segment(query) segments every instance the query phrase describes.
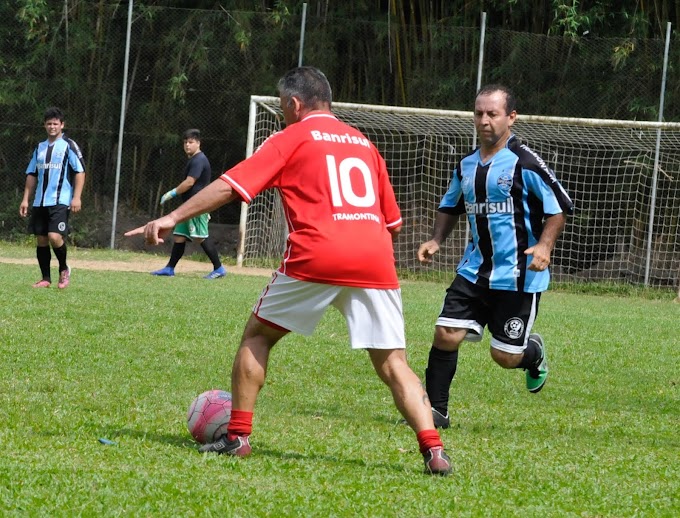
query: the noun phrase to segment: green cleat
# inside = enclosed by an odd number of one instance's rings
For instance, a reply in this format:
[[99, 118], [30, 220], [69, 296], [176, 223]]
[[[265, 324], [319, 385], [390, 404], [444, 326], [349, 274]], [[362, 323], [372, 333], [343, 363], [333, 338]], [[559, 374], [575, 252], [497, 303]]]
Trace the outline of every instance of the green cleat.
[[547, 379], [548, 373], [548, 368], [546, 352], [542, 337], [538, 334], [530, 334], [529, 341], [533, 341], [537, 345], [541, 352], [541, 360], [537, 367], [525, 370], [526, 376], [526, 385], [528, 390], [532, 393], [538, 393], [543, 387]]

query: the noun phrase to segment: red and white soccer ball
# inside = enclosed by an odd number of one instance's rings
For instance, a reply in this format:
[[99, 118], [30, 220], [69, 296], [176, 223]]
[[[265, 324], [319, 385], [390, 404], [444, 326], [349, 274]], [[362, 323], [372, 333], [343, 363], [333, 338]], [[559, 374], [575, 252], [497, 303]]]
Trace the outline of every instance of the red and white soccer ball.
[[222, 435], [227, 433], [227, 426], [230, 420], [232, 405], [231, 393], [221, 390], [214, 389], [204, 392], [196, 397], [189, 407], [187, 415], [187, 426], [190, 433], [197, 442], [204, 444], [214, 442], [219, 439]]

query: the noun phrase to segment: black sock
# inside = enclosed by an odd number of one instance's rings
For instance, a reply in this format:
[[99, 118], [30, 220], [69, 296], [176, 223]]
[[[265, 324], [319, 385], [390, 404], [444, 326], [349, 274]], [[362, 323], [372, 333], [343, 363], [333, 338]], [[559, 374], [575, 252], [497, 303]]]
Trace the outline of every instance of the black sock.
[[170, 258], [167, 266], [174, 269], [176, 265], [182, 257], [185, 251], [186, 243], [185, 241], [181, 242], [175, 242], [172, 249]]
[[51, 258], [51, 252], [49, 246], [36, 246], [36, 255], [43, 280], [49, 281], [51, 282], [50, 264]]
[[211, 261], [213, 265], [214, 271], [222, 266], [217, 249], [214, 243], [210, 238], [206, 238], [201, 244], [202, 248], [208, 257]]
[[54, 252], [59, 264], [59, 272], [61, 272], [68, 269], [66, 260], [67, 256], [67, 247], [65, 241], [60, 248], [53, 248]]
[[446, 351], [438, 349], [433, 346], [430, 351], [429, 355], [427, 368], [425, 372], [426, 384], [426, 388], [432, 407], [444, 415], [448, 413], [449, 392], [451, 384], [457, 368], [458, 355], [458, 351]]
[[533, 340], [529, 340], [526, 348], [524, 351], [522, 359], [519, 364], [516, 368], [518, 368], [530, 370], [536, 368], [540, 363], [542, 359], [542, 355], [539, 348]]

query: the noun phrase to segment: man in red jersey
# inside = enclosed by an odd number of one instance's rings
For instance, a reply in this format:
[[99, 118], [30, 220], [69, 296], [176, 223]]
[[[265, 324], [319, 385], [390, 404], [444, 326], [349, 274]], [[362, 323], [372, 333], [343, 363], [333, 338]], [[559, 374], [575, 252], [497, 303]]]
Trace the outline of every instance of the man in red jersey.
[[338, 120], [331, 112], [331, 88], [324, 74], [314, 67], [298, 67], [285, 74], [278, 83], [281, 107], [287, 127], [264, 142], [257, 152], [231, 169], [168, 215], [129, 232], [125, 236], [143, 234], [150, 245], [162, 242], [176, 224], [198, 214], [211, 211], [237, 198], [250, 202], [261, 190], [277, 188], [282, 200], [289, 233], [282, 262], [256, 303], [246, 326], [232, 368], [233, 409], [226, 434], [217, 441], [203, 446], [199, 451], [228, 454], [243, 457], [251, 453], [249, 438], [256, 399], [264, 384], [270, 349], [290, 331], [310, 336], [328, 306], [336, 307], [346, 318], [352, 349], [366, 349], [378, 375], [389, 387], [398, 409], [415, 432], [424, 458], [426, 473], [444, 475], [451, 473], [451, 465], [433, 421], [429, 399], [419, 379], [407, 364], [401, 296], [396, 271], [392, 240], [400, 230], [402, 221], [383, 158], [371, 142], [356, 129]]

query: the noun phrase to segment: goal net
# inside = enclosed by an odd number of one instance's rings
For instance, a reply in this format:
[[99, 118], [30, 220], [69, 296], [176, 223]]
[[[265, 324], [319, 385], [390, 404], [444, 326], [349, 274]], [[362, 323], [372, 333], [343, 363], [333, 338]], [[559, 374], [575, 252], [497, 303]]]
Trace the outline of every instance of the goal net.
[[[620, 281], [661, 286], [676, 285], [680, 274], [680, 124], [547, 117], [519, 115], [513, 129], [516, 135], [538, 153], [552, 168], [575, 203], [576, 213], [569, 220], [553, 254], [553, 279], [560, 281]], [[450, 111], [339, 103], [333, 103], [333, 110], [338, 118], [362, 131], [377, 147], [386, 160], [404, 223], [395, 247], [397, 266], [402, 276], [414, 271], [423, 277], [451, 278], [468, 239], [465, 218], [461, 220], [430, 265], [422, 267], [416, 257], [417, 246], [429, 239], [439, 202], [448, 186], [452, 170], [460, 159], [473, 148], [474, 130], [471, 112]], [[274, 268], [279, 264], [286, 240], [286, 225], [277, 191], [271, 190], [258, 195], [249, 206], [242, 205], [238, 264]], [[282, 128], [282, 118], [277, 97], [252, 96], [247, 156], [269, 136]]]

